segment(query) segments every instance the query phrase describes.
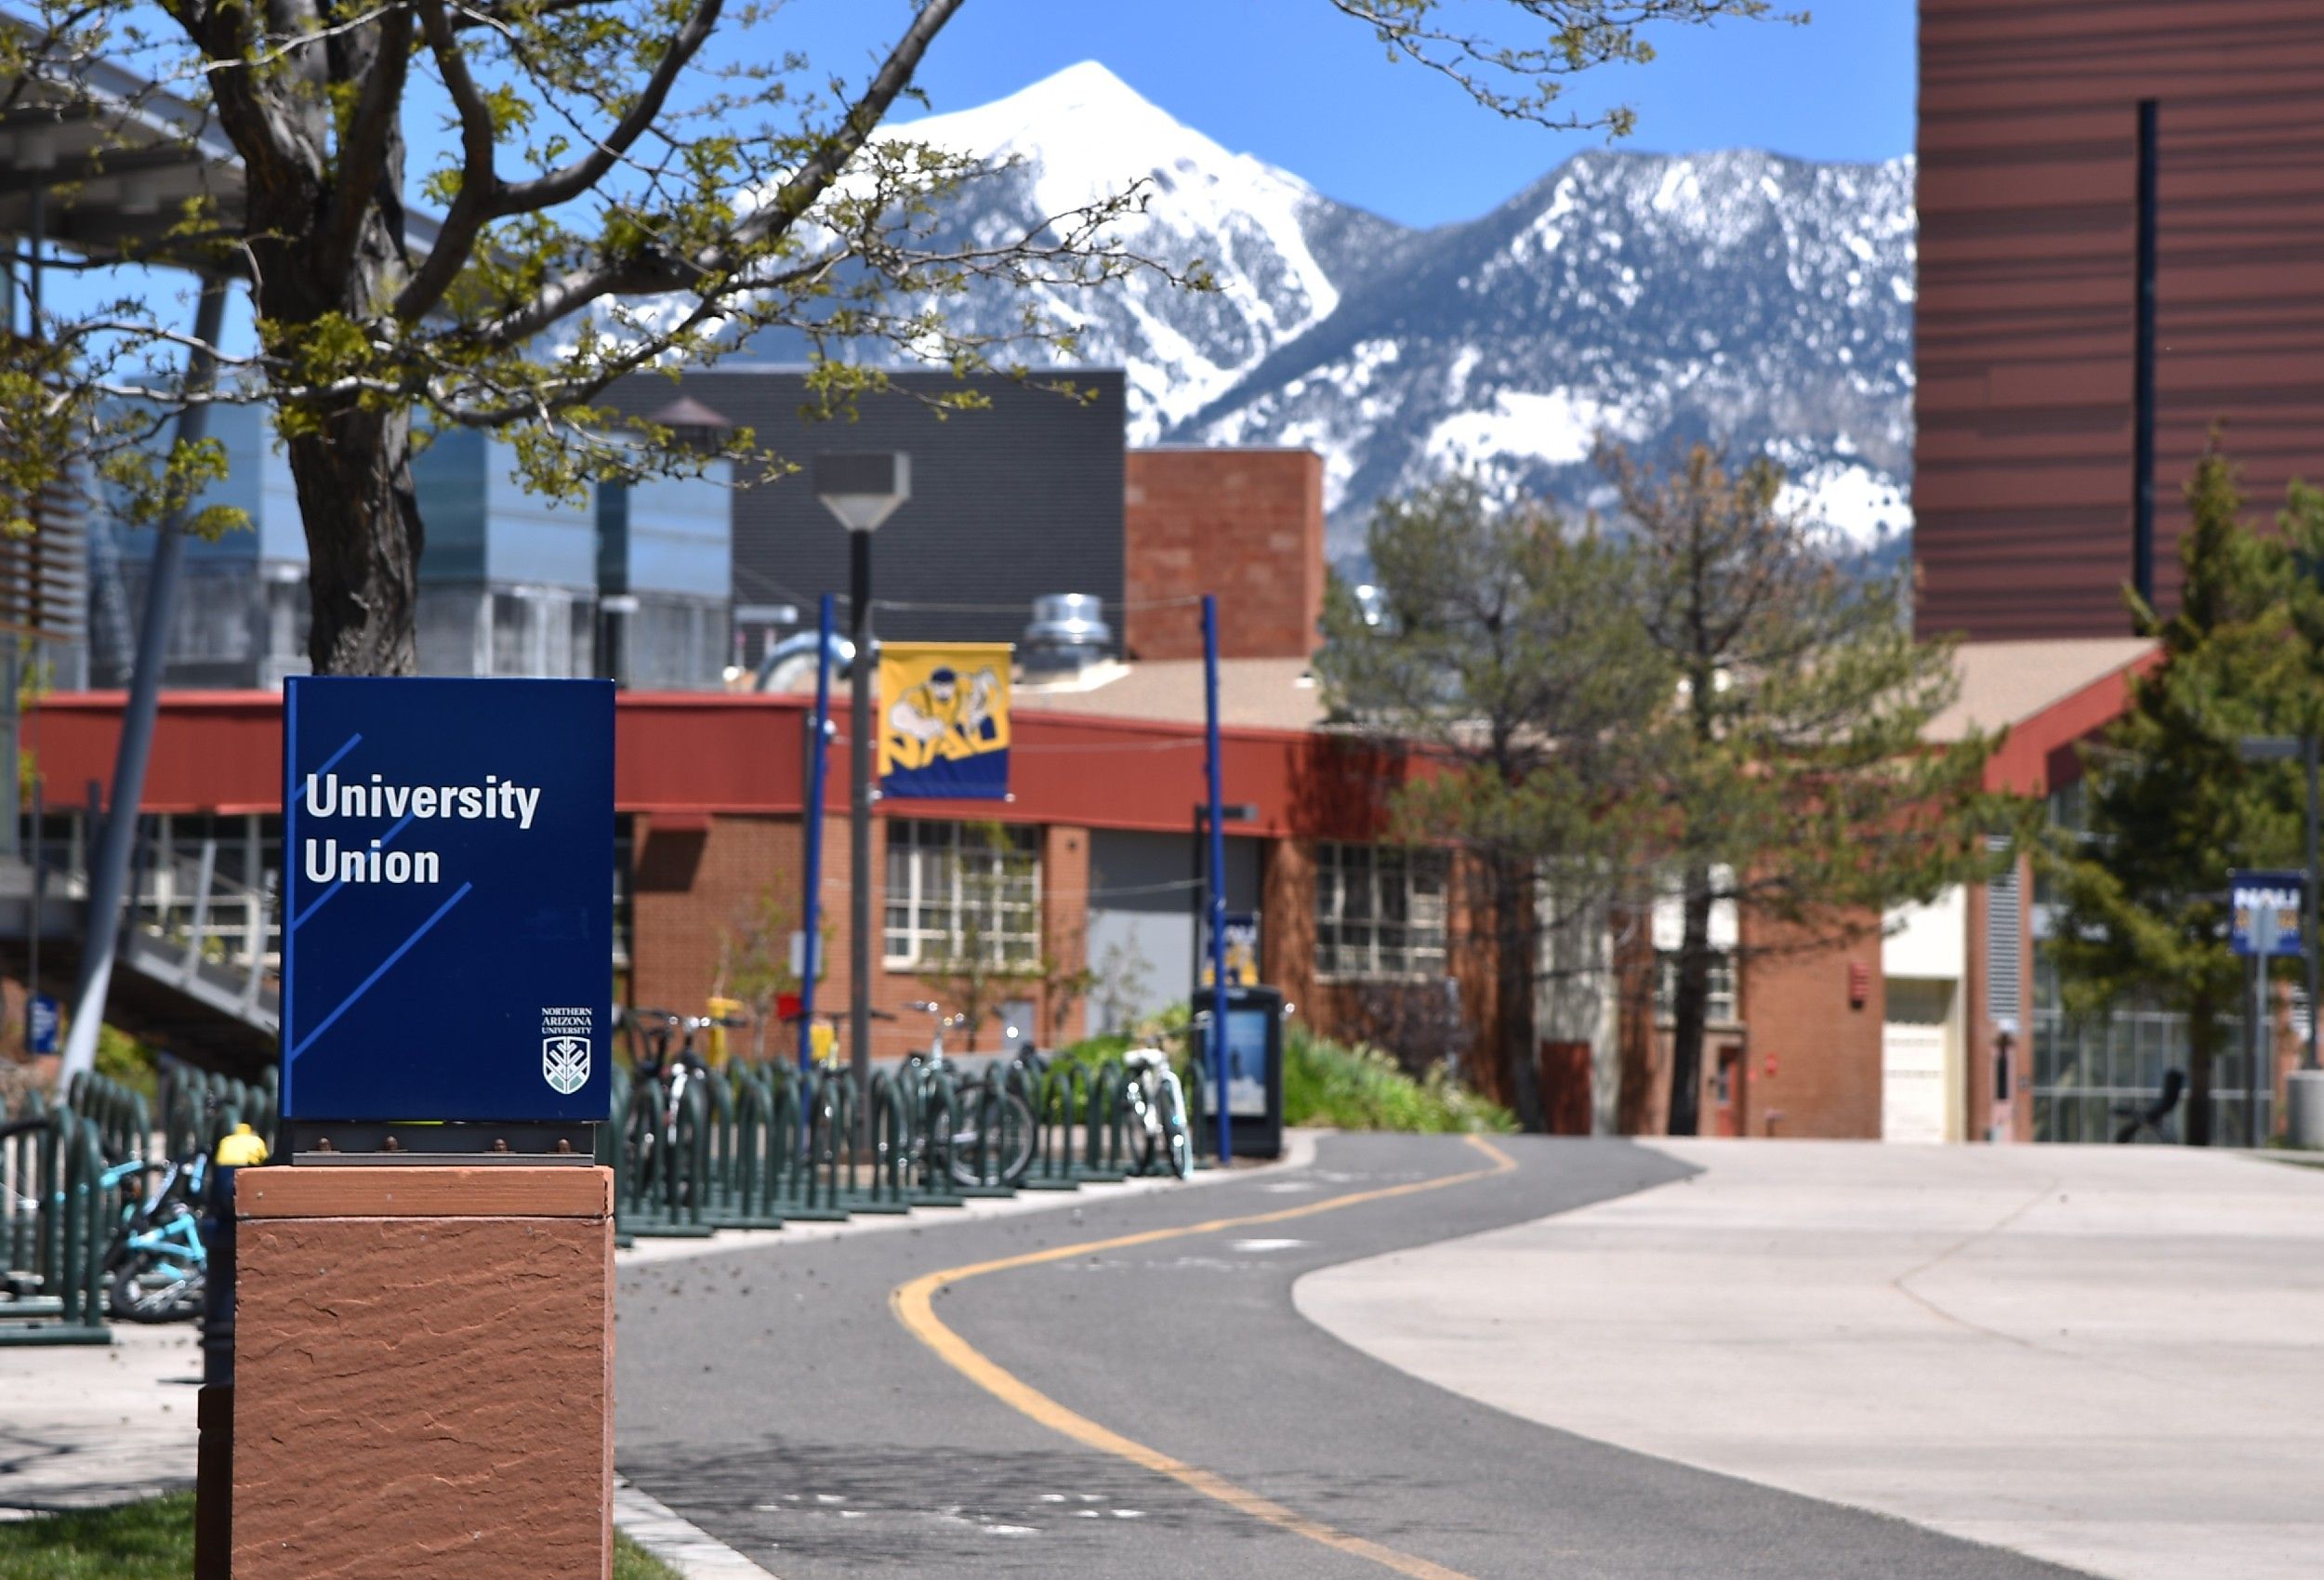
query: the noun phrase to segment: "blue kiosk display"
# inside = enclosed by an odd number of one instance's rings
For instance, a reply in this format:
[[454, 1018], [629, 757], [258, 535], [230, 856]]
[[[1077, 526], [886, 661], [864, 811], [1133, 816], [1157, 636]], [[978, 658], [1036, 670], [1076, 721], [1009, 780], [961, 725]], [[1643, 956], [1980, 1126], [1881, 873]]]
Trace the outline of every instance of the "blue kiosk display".
[[588, 1124], [607, 1119], [610, 1100], [614, 726], [614, 685], [597, 680], [292, 678], [286, 682], [281, 1104], [296, 1156], [462, 1152], [588, 1153]]

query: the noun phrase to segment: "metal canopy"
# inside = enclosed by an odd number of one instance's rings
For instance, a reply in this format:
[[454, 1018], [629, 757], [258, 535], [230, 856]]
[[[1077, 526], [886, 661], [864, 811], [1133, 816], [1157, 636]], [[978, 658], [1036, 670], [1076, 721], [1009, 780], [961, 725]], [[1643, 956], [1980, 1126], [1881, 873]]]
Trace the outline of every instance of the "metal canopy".
[[[99, 59], [75, 65], [73, 85], [36, 78], [16, 78], [0, 86], [0, 234], [51, 243], [85, 256], [241, 273], [244, 260], [228, 251], [194, 259], [182, 238], [172, 237], [189, 198], [211, 198], [230, 236], [237, 231], [243, 214], [244, 171], [232, 145], [206, 109], [112, 62]], [[419, 251], [432, 244], [439, 229], [433, 218], [407, 210], [406, 239]], [[0, 26], [24, 39], [35, 33], [19, 20], [0, 17]]]

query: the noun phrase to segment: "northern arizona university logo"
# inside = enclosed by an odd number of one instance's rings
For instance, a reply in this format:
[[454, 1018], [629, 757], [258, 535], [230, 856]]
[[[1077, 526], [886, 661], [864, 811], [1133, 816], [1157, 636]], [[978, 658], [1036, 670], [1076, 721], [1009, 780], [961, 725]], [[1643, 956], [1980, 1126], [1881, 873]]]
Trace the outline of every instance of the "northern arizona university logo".
[[560, 1095], [573, 1095], [587, 1084], [590, 1069], [590, 1043], [583, 1037], [559, 1036], [543, 1040], [543, 1074], [548, 1085]]
[[542, 1071], [545, 1081], [558, 1095], [570, 1096], [581, 1090], [590, 1079], [594, 1010], [588, 1007], [545, 1007], [541, 1013]]

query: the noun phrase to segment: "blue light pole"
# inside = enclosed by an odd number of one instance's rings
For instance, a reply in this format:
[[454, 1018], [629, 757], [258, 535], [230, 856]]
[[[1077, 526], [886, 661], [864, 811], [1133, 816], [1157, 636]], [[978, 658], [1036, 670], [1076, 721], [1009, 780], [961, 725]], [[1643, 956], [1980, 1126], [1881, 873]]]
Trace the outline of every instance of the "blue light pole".
[[1228, 986], [1225, 972], [1225, 882], [1220, 722], [1217, 613], [1215, 596], [1205, 594], [1202, 600], [1202, 625], [1204, 644], [1208, 802], [1209, 952], [1212, 978], [1210, 1055], [1217, 1112], [1218, 1154], [1222, 1167], [1231, 1160], [1227, 1041]]
[[812, 1037], [819, 965], [820, 893], [829, 721], [830, 653], [835, 618], [833, 594], [822, 594], [819, 606], [816, 691], [808, 751], [810, 773], [806, 816], [805, 880], [799, 1062], [803, 1073], [812, 1064]]

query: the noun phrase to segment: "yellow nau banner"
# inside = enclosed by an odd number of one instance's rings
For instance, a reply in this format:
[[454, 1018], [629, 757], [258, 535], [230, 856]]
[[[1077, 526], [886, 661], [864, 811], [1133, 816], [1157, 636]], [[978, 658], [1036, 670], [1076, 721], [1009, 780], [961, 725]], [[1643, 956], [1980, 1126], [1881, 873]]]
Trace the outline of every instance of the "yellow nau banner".
[[1008, 794], [1011, 644], [882, 642], [879, 648], [879, 786], [884, 797], [1004, 799]]

